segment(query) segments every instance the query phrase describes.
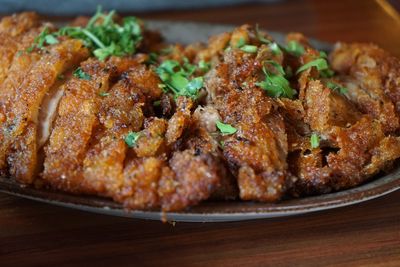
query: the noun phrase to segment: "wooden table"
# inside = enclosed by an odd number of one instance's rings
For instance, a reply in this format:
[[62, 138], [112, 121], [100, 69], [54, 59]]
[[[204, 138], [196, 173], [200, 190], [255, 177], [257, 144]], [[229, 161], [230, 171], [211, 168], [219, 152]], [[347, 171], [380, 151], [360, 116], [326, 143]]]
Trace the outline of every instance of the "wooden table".
[[[400, 266], [400, 192], [396, 192], [382, 198], [353, 206], [334, 210], [287, 218], [242, 222], [206, 224], [180, 223], [174, 225], [151, 221], [144, 221], [98, 215], [43, 204], [0, 194], [0, 266], [90, 266], [143, 266], [293, 266]], [[190, 11], [161, 12], [140, 15], [145, 18], [203, 21], [221, 23], [258, 23], [267, 29], [285, 31], [301, 31], [311, 36], [328, 41], [369, 41], [377, 43], [400, 57], [400, 16], [386, 1], [349, 1], [285, 1], [270, 5], [251, 5]], [[392, 5], [399, 6], [398, 2], [393, 1]]]

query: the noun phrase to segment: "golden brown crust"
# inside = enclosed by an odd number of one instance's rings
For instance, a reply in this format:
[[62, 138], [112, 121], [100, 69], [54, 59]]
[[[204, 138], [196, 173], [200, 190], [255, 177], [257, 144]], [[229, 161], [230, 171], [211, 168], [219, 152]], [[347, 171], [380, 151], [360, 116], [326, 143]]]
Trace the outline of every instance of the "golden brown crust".
[[[142, 28], [143, 38], [135, 55], [120, 57], [113, 56], [103, 61], [95, 60], [80, 40], [58, 37], [58, 43], [33, 49], [30, 53], [16, 51], [30, 47], [40, 32], [47, 26], [53, 32], [53, 25], [41, 23], [35, 14], [25, 13], [3, 19], [0, 23], [0, 53], [3, 57], [0, 68], [0, 175], [8, 172], [19, 181], [28, 184], [35, 183], [36, 173], [41, 173], [40, 184], [72, 193], [95, 195], [111, 198], [128, 209], [179, 211], [209, 199], [236, 199], [273, 202], [289, 196], [296, 197], [330, 192], [356, 186], [384, 171], [390, 170], [400, 155], [399, 119], [400, 109], [400, 62], [376, 46], [367, 44], [342, 44], [337, 46], [329, 58], [331, 67], [336, 71], [333, 77], [315, 67], [297, 73], [300, 66], [325, 56], [312, 47], [304, 35], [297, 33], [288, 34], [286, 42], [299, 42], [305, 51], [298, 56], [286, 46], [278, 49], [270, 35], [249, 25], [244, 25], [229, 32], [210, 38], [208, 45], [197, 43], [186, 46], [179, 44], [169, 46], [160, 42], [160, 35]], [[165, 60], [176, 60], [189, 69], [199, 65], [204, 67], [193, 70], [187, 80], [203, 75], [204, 83], [196, 99], [173, 94], [161, 81], [156, 66]], [[281, 89], [283, 81], [294, 89], [293, 99], [275, 95], [275, 90]], [[91, 77], [77, 77], [72, 74], [80, 62], [81, 70]], [[231, 125], [226, 129], [235, 131], [225, 133], [218, 121]], [[84, 25], [89, 21], [85, 18], [74, 21], [75, 25]], [[158, 53], [157, 59], [145, 53], [150, 51]], [[187, 83], [182, 79], [174, 86], [181, 87]]]
[[[1, 129], [4, 140], [0, 146], [0, 168], [4, 168], [4, 160], [9, 153], [9, 149], [15, 138], [19, 138], [19, 142], [23, 142], [25, 129], [28, 124], [32, 123], [33, 127], [37, 127], [39, 110], [42, 102], [45, 95], [56, 81], [58, 76], [68, 69], [74, 66], [88, 56], [88, 51], [82, 47], [82, 43], [77, 40], [67, 40], [50, 48], [47, 54], [42, 56], [37, 62], [34, 62], [35, 56], [30, 57], [31, 61], [33, 65], [20, 83], [14, 84], [10, 87], [8, 92], [2, 101], [5, 107], [4, 112], [7, 118]], [[32, 182], [34, 173], [28, 174], [27, 172], [25, 177], [15, 177], [23, 182], [28, 183]], [[23, 158], [20, 163], [18, 159], [14, 154], [12, 163], [24, 169], [23, 163], [27, 161]], [[36, 130], [31, 130], [34, 132], [29, 131], [26, 142], [26, 145], [32, 142], [30, 135], [34, 133], [36, 139]], [[35, 154], [38, 152], [33, 150], [30, 154]], [[37, 146], [29, 146], [34, 150]]]

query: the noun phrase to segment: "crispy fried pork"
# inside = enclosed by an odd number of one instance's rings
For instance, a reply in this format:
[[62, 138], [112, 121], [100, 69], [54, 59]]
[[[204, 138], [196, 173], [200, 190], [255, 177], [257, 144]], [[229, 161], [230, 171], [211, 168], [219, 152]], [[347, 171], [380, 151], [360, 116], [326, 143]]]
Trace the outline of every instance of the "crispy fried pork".
[[110, 198], [129, 209], [179, 211], [207, 200], [239, 199], [247, 201], [275, 202], [285, 198], [327, 193], [357, 186], [393, 168], [400, 155], [400, 60], [372, 44], [337, 44], [329, 56], [310, 45], [306, 37], [298, 33], [287, 34], [286, 44], [278, 44], [267, 33], [246, 24], [232, 31], [211, 37], [208, 43], [164, 45], [158, 33], [145, 29], [142, 22], [134, 18], [122, 20], [110, 13], [96, 15], [97, 20], [82, 18], [61, 30], [43, 21], [35, 13], [21, 13], [0, 20], [0, 97], [0, 175], [14, 177], [18, 182], [78, 194], [93, 195]]

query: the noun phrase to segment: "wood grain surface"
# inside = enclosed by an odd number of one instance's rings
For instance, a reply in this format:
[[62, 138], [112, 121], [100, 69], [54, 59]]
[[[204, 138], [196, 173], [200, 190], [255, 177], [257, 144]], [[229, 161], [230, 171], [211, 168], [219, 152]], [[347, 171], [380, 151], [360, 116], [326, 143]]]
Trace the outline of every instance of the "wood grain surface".
[[[278, 219], [228, 223], [200, 224], [188, 223], [164, 224], [160, 222], [127, 219], [87, 213], [40, 203], [0, 194], [0, 266], [217, 266], [400, 266], [400, 190], [384, 197], [354, 206], [300, 216]], [[248, 5], [221, 8], [136, 14], [144, 18], [199, 21], [230, 24], [257, 23], [268, 29], [278, 31], [300, 31], [310, 36], [332, 42], [337, 40], [374, 42], [400, 57], [400, 16], [394, 7], [400, 7], [399, 1], [308, 1], [282, 1], [268, 5]]]

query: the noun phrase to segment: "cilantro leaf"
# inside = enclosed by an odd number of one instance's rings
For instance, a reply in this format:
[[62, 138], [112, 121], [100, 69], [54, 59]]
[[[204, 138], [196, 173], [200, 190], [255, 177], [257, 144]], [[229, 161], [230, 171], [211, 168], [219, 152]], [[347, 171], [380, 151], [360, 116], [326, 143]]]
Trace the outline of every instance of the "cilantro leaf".
[[258, 46], [252, 45], [245, 45], [239, 48], [241, 49], [241, 50], [247, 53], [256, 53], [258, 48], [256, 47]]
[[319, 71], [328, 70], [329, 68], [328, 64], [326, 60], [327, 59], [322, 58], [318, 58], [314, 60], [307, 63], [302, 66], [297, 70], [296, 74], [298, 74], [312, 67], [314, 67]]
[[275, 73], [269, 72], [264, 66], [263, 71], [265, 75], [265, 80], [261, 82], [255, 84], [260, 87], [266, 91], [268, 95], [275, 98], [280, 97], [293, 98], [296, 91], [292, 89], [288, 80], [284, 77], [285, 73], [282, 66], [277, 63], [277, 62], [271, 60], [266, 62], [266, 63], [272, 64], [279, 73]]
[[91, 78], [91, 76], [87, 73], [83, 71], [81, 67], [78, 67], [73, 73], [74, 76], [80, 79], [86, 80], [90, 80]]
[[217, 121], [216, 124], [217, 127], [222, 134], [233, 134], [237, 132], [237, 129], [232, 126], [229, 124], [225, 124], [220, 121]]
[[269, 44], [269, 46], [273, 54], [276, 55], [282, 54], [282, 51], [277, 43], [273, 42], [274, 43]]
[[267, 44], [271, 44], [271, 41], [265, 38], [259, 29], [259, 25], [257, 23], [256, 26], [256, 36], [258, 40], [262, 43]]
[[32, 52], [35, 48], [42, 49], [44, 48], [45, 44], [50, 44], [48, 45], [56, 44], [59, 42], [58, 39], [51, 34], [49, 32], [49, 28], [46, 26], [38, 36], [36, 37], [35, 38], [32, 45], [25, 50], [28, 52]]
[[314, 133], [313, 133], [310, 138], [310, 142], [312, 150], [313, 149], [318, 148], [320, 143], [320, 139], [318, 135]]
[[299, 43], [299, 42], [293, 40], [288, 42], [286, 47], [285, 49], [288, 53], [293, 55], [297, 57], [298, 57], [304, 54], [305, 51], [304, 46]]
[[138, 132], [129, 132], [126, 136], [124, 140], [128, 147], [133, 148], [140, 137], [140, 133]]
[[[48, 29], [37, 37], [34, 42], [35, 46], [41, 48], [45, 43], [50, 44], [54, 44], [58, 42], [57, 37], [62, 36], [68, 36], [75, 39], [80, 39], [84, 44], [93, 54], [97, 58], [102, 61], [111, 56], [124, 56], [134, 54], [143, 37], [142, 37], [140, 21], [134, 17], [126, 17], [123, 19], [121, 24], [119, 24], [114, 20], [115, 14], [114, 10], [104, 14], [99, 8], [94, 16], [89, 21], [85, 27], [74, 27], [68, 26], [60, 28], [57, 32], [48, 35]], [[31, 50], [36, 47], [29, 48]]]
[[109, 93], [107, 92], [101, 92], [100, 91], [99, 96], [104, 97], [109, 96]]
[[329, 81], [328, 81], [326, 85], [329, 88], [340, 93], [341, 94], [345, 94], [349, 91], [348, 90], [346, 87], [342, 86], [339, 84]]
[[209, 71], [211, 67], [211, 64], [210, 63], [203, 60], [200, 60], [198, 64], [198, 68], [203, 72], [205, 73]]
[[162, 87], [167, 91], [169, 90], [177, 96], [186, 96], [196, 98], [198, 95], [199, 90], [203, 87], [203, 79], [200, 75], [200, 77], [191, 78], [194, 72], [196, 72], [196, 66], [190, 64], [188, 60], [184, 58], [184, 63], [182, 66], [178, 61], [172, 60], [166, 60], [162, 62], [156, 70], [158, 75], [164, 84]]

